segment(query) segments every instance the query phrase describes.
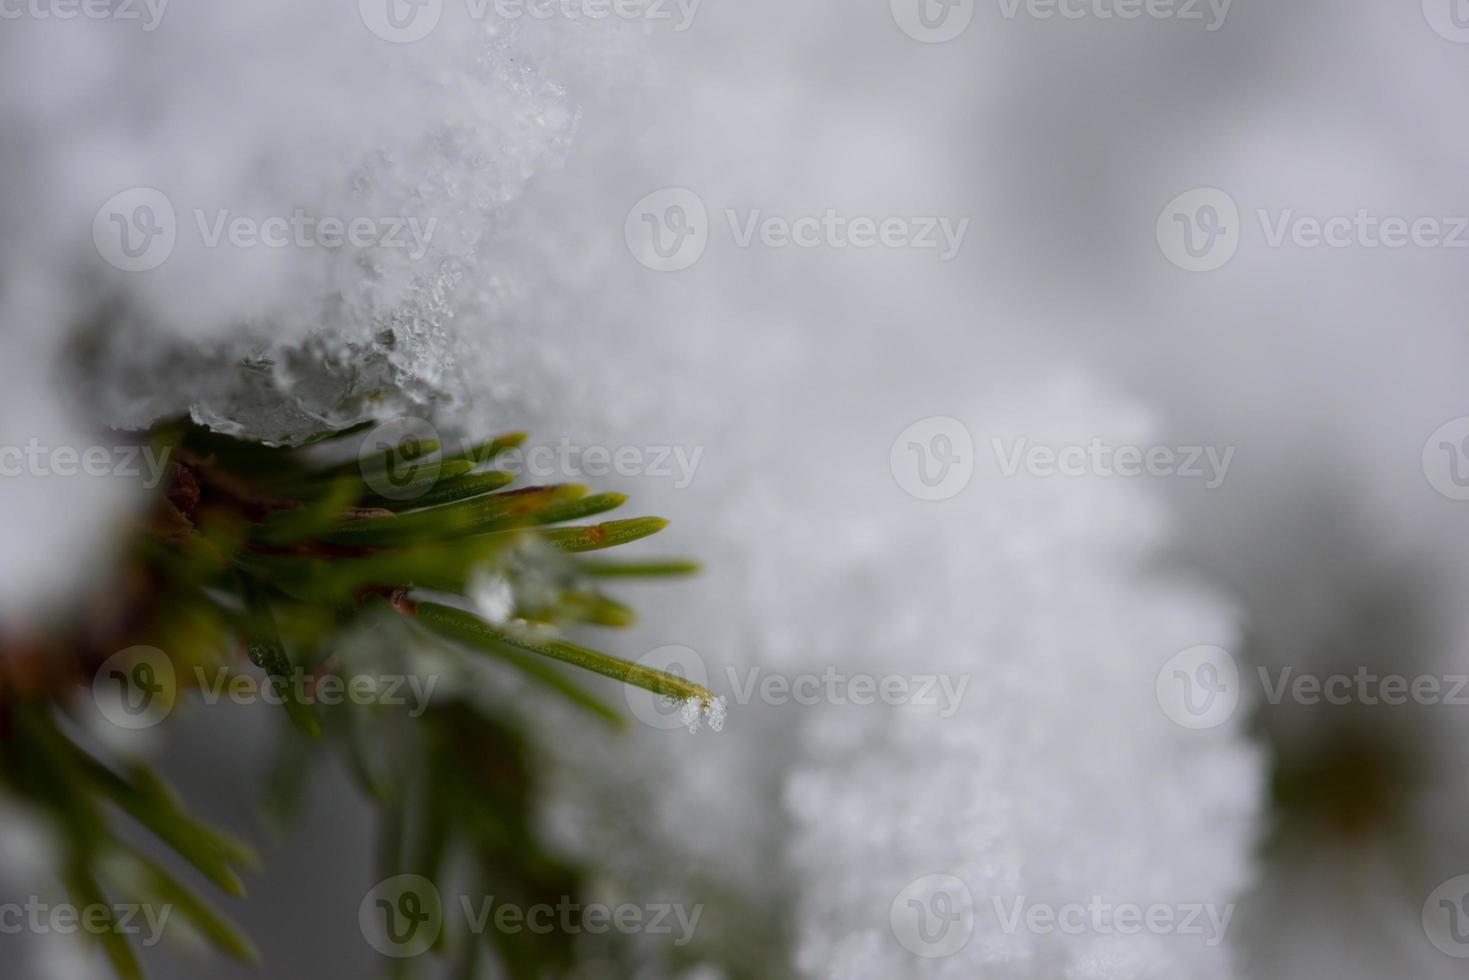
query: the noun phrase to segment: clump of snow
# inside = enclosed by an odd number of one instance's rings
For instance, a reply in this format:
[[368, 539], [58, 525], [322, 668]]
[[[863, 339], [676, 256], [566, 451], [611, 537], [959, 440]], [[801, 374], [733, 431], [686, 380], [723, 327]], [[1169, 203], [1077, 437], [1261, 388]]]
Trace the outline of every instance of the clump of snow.
[[716, 732], [722, 731], [727, 718], [727, 698], [716, 696], [708, 701], [705, 708], [710, 729]]
[[[482, 323], [456, 321], [464, 287], [514, 289], [497, 259], [494, 233], [529, 182], [560, 162], [579, 125], [579, 108], [568, 88], [594, 71], [604, 76], [626, 21], [584, 20], [474, 16], [475, 5], [445, 4], [437, 28], [413, 43], [391, 43], [372, 33], [356, 0], [307, 5], [263, 0], [245, 5], [173, 5], [154, 31], [112, 20], [20, 18], [9, 22], [0, 43], [0, 155], [6, 162], [8, 188], [0, 200], [0, 275], [10, 287], [22, 279], [68, 303], [53, 320], [7, 322], [7, 327], [59, 340], [81, 325], [97, 324], [91, 352], [107, 381], [89, 393], [109, 421], [140, 425], [161, 414], [189, 410], [223, 428], [288, 439], [372, 411], [382, 393], [427, 398], [458, 391], [457, 356]], [[114, 234], [137, 216], [138, 189], [147, 189], [151, 227], [171, 226], [174, 238], [151, 238], [141, 268], [117, 268], [93, 234]], [[121, 194], [116, 216], [106, 209]]]
[[691, 734], [697, 733], [702, 720], [707, 720], [711, 729], [716, 732], [721, 731], [726, 720], [726, 699], [722, 697], [709, 698], [695, 696], [686, 699], [678, 704], [679, 718], [680, 723]]
[[[1175, 652], [1203, 643], [1233, 644], [1240, 634], [1233, 609], [1209, 590], [1181, 585], [1147, 567], [1168, 534], [1163, 512], [1146, 489], [1128, 480], [1008, 478], [981, 462], [973, 482], [956, 498], [936, 504], [914, 500], [878, 547], [888, 569], [905, 569], [874, 590], [837, 547], [798, 549], [812, 564], [798, 580], [842, 578], [865, 599], [848, 605], [840, 624], [799, 613], [800, 594], [780, 599], [773, 618], [800, 628], [805, 637], [779, 654], [789, 671], [835, 663], [876, 676], [930, 674], [969, 681], [957, 703], [913, 700], [890, 708], [821, 704], [802, 713], [799, 745], [782, 794], [794, 822], [786, 856], [799, 874], [797, 962], [805, 975], [1112, 978], [1232, 976], [1228, 936], [1122, 933], [1110, 917], [1080, 931], [1015, 928], [1014, 908], [1087, 906], [1095, 897], [1113, 905], [1230, 907], [1246, 883], [1261, 782], [1260, 759], [1244, 740], [1242, 715], [1209, 732], [1186, 731], [1169, 720], [1155, 700], [1155, 674]], [[1026, 406], [972, 415], [976, 435], [1086, 445], [1096, 435], [1118, 444], [1147, 445], [1154, 434], [1136, 409], [1073, 377], [1036, 391]], [[962, 884], [915, 907], [899, 900], [915, 880], [948, 875]]]
[[[482, 391], [485, 365], [473, 356], [487, 319], [461, 316], [465, 289], [485, 298], [520, 293], [499, 234], [529, 184], [560, 163], [580, 124], [579, 100], [616, 75], [617, 53], [641, 25], [615, 19], [586, 19], [473, 16], [476, 5], [444, 4], [437, 28], [414, 43], [391, 43], [372, 33], [357, 0], [305, 4], [262, 0], [246, 4], [166, 4], [154, 29], [121, 17], [17, 17], [0, 32], [0, 154], [7, 175], [0, 207], [0, 323], [7, 354], [0, 362], [0, 446], [93, 446], [103, 425], [141, 427], [164, 415], [186, 413], [223, 431], [287, 441], [365, 417]], [[120, 513], [137, 504], [140, 487], [121, 478], [36, 479], [30, 474], [0, 481], [0, 500], [11, 536], [0, 560], [0, 609], [14, 620], [102, 569]], [[147, 268], [117, 268], [97, 238], [137, 219], [153, 229], [166, 219], [155, 200], [139, 212], [139, 192], [160, 194], [172, 211], [173, 243], [154, 236], [143, 250]], [[365, 221], [366, 238], [296, 230]]]
[[508, 622], [515, 610], [515, 594], [511, 583], [506, 575], [498, 571], [488, 571], [476, 574], [471, 580], [469, 596], [473, 602], [477, 613], [491, 623], [502, 624]]
[[692, 734], [697, 732], [703, 709], [703, 699], [699, 697], [690, 697], [682, 701], [679, 706], [679, 719], [682, 725]]
[[[744, 721], [737, 736], [695, 744], [634, 724], [632, 742], [565, 740], [557, 815], [565, 844], [620, 879], [629, 893], [675, 894], [709, 905], [694, 947], [711, 962], [752, 961], [814, 977], [990, 977], [1083, 980], [1234, 976], [1234, 906], [1251, 877], [1264, 767], [1243, 731], [1244, 708], [1215, 730], [1190, 731], [1172, 722], [1156, 700], [1156, 674], [1173, 655], [1197, 644], [1238, 645], [1241, 623], [1232, 605], [1210, 588], [1178, 581], [1153, 568], [1175, 534], [1153, 489], [1129, 479], [1007, 477], [981, 452], [971, 484], [952, 499], [934, 503], [908, 497], [886, 470], [887, 446], [873, 439], [870, 459], [830, 455], [777, 463], [783, 444], [759, 434], [723, 447], [752, 459], [728, 484], [700, 486], [720, 498], [723, 518], [705, 579], [681, 586], [679, 608], [661, 610], [648, 642], [699, 642], [710, 688], [737, 701]], [[1147, 444], [1158, 436], [1149, 414], [1083, 377], [1067, 375], [1043, 384], [996, 389], [964, 416], [978, 441], [1024, 437], [1044, 444]], [[768, 696], [760, 680], [827, 676], [938, 678], [926, 695], [895, 704], [820, 698], [814, 704]], [[1013, 911], [1093, 905], [1170, 908], [1179, 923], [1199, 905], [1204, 932], [1131, 930], [1126, 913], [1104, 912], [1078, 933], [1013, 926]], [[917, 943], [906, 900], [918, 888], [932, 934], [950, 912], [961, 944], [952, 949]], [[791, 934], [792, 946], [751, 952], [740, 936]], [[780, 494], [745, 479], [784, 464]], [[608, 798], [622, 800], [633, 820], [608, 823]], [[948, 891], [930, 886], [933, 875], [960, 883]], [[898, 418], [884, 434], [890, 440], [911, 418]], [[650, 963], [668, 952], [649, 943]], [[1202, 907], [1216, 910], [1216, 936]]]

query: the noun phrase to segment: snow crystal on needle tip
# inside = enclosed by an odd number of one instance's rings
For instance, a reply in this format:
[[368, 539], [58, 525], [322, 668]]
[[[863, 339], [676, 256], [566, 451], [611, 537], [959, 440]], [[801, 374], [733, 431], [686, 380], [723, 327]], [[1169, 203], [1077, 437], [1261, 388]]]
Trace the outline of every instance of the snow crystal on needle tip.
[[708, 720], [711, 729], [716, 732], [722, 731], [727, 715], [727, 700], [723, 697], [714, 697], [707, 706]]
[[726, 698], [718, 697], [711, 699], [695, 696], [684, 700], [680, 707], [680, 720], [690, 733], [697, 732], [702, 718], [706, 718], [711, 729], [716, 732], [722, 731], [726, 717]]

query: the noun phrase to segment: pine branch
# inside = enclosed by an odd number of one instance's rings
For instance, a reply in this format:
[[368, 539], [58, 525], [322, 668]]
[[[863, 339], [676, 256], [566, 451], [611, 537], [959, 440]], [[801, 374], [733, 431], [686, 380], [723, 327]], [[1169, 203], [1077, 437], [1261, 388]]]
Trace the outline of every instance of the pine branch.
[[[575, 525], [623, 506], [626, 497], [572, 484], [510, 488], [514, 477], [492, 465], [526, 436], [507, 434], [442, 459], [435, 441], [405, 442], [361, 461], [335, 450], [353, 445], [361, 427], [318, 436], [295, 448], [274, 448], [178, 422], [156, 428], [150, 438], [171, 453], [170, 485], [136, 535], [126, 575], [133, 586], [109, 630], [63, 628], [20, 651], [0, 639], [0, 714], [13, 729], [0, 758], [0, 788], [40, 806], [67, 830], [64, 879], [79, 901], [99, 902], [108, 868], [128, 867], [121, 883], [144, 898], [168, 903], [222, 954], [252, 962], [258, 954], [243, 933], [151, 858], [121, 845], [109, 825], [108, 810], [126, 813], [228, 895], [243, 895], [239, 871], [256, 865], [250, 848], [188, 816], [158, 776], [138, 766], [120, 770], [88, 754], [64, 733], [57, 717], [113, 650], [144, 644], [165, 651], [181, 688], [194, 683], [189, 668], [226, 666], [229, 651], [242, 651], [273, 687], [295, 734], [283, 744], [267, 798], [275, 814], [285, 819], [302, 800], [316, 743], [341, 751], [365, 794], [383, 808], [387, 835], [382, 863], [436, 879], [453, 840], [466, 844], [503, 886], [532, 893], [571, 886], [577, 875], [541, 852], [532, 823], [530, 768], [523, 739], [461, 695], [426, 705], [416, 721], [363, 705], [319, 706], [308, 694], [329, 675], [353, 679], [351, 636], [393, 622], [456, 649], [467, 663], [488, 655], [611, 725], [623, 718], [577, 683], [567, 666], [635, 685], [722, 719], [722, 702], [701, 685], [570, 642], [557, 632], [565, 626], [625, 627], [636, 620], [632, 609], [597, 590], [597, 581], [690, 574], [697, 566], [684, 561], [608, 561], [570, 557], [627, 544], [659, 532], [668, 522], [650, 517]], [[513, 608], [493, 622], [471, 612], [474, 583], [484, 575], [499, 576], [509, 587]], [[114, 936], [104, 946], [119, 977], [140, 977], [143, 969], [125, 939]], [[531, 957], [509, 937], [496, 936], [500, 959], [517, 976], [549, 950]], [[405, 807], [415, 810], [420, 839], [406, 839]], [[518, 587], [533, 576], [537, 589]]]

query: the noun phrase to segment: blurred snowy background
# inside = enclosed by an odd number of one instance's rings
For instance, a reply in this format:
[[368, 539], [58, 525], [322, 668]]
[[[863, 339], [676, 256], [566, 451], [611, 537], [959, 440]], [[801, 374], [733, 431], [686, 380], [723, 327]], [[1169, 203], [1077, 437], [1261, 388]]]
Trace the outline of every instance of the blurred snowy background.
[[[102, 424], [136, 425], [184, 409], [228, 430], [281, 439], [388, 409], [430, 416], [447, 433], [530, 429], [553, 444], [702, 450], [689, 485], [647, 472], [606, 480], [675, 523], [659, 546], [706, 560], [701, 581], [638, 590], [644, 621], [615, 652], [690, 647], [733, 706], [722, 734], [638, 726], [618, 743], [540, 704], [514, 704], [546, 727], [547, 828], [566, 850], [602, 867], [607, 895], [706, 904], [690, 948], [639, 936], [643, 976], [1103, 977], [1460, 977], [1469, 947], [1469, 904], [1439, 887], [1469, 872], [1469, 704], [1270, 704], [1265, 676], [1391, 674], [1444, 680], [1466, 673], [1466, 490], [1469, 414], [1467, 109], [1456, 98], [1469, 75], [1469, 10], [1458, 0], [1198, 4], [1183, 0], [846, 0], [632, 4], [628, 17], [508, 16], [461, 0], [100, 6], [66, 20], [60, 0], [30, 0], [0, 20], [0, 446], [93, 444]], [[279, 978], [366, 974], [378, 959], [356, 929], [372, 826], [343, 785], [321, 785], [307, 825], [267, 849], [268, 868], [238, 911]], [[99, 543], [135, 498], [122, 480], [27, 476], [0, 479], [0, 616], [16, 624], [106, 573]], [[274, 718], [213, 708], [184, 716], [161, 757], [201, 812], [261, 840], [251, 801]], [[817, 675], [828, 670], [969, 679], [961, 708], [739, 703], [725, 670]], [[1238, 905], [1223, 943], [1165, 932], [1005, 930], [990, 899], [1066, 905], [1101, 895], [1117, 903]], [[1020, 439], [1042, 446], [1197, 447], [1232, 456], [1219, 478], [1006, 473], [1005, 452]], [[1204, 729], [1177, 725], [1155, 680], [1174, 656], [1204, 645], [1228, 651], [1239, 709]], [[374, 223], [370, 246], [209, 244], [221, 220], [289, 218], [295, 211]], [[918, 915], [954, 912], [964, 943], [952, 951], [901, 921], [907, 895]], [[149, 959], [161, 977], [201, 975], [188, 954], [163, 949]], [[779, 222], [814, 217], [802, 245], [784, 242]], [[53, 950], [24, 976], [71, 975]], [[401, 399], [373, 410], [361, 393], [384, 385]], [[957, 893], [923, 892], [933, 874], [959, 879]], [[857, 248], [861, 220], [890, 231]]]

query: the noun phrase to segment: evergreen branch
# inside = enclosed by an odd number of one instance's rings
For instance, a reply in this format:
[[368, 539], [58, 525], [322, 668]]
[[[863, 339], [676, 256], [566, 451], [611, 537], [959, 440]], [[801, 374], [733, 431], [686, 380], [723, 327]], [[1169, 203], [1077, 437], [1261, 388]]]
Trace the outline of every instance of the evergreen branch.
[[[486, 654], [613, 726], [625, 719], [574, 681], [566, 665], [613, 679], [718, 715], [723, 703], [699, 684], [568, 641], [555, 632], [562, 624], [625, 628], [636, 620], [632, 608], [590, 586], [591, 581], [687, 575], [698, 567], [686, 561], [610, 561], [567, 557], [638, 541], [668, 524], [656, 516], [574, 525], [622, 506], [627, 497], [570, 484], [513, 488], [510, 472], [480, 469], [525, 441], [522, 433], [502, 435], [441, 459], [437, 441], [406, 442], [357, 460], [340, 453], [365, 426], [319, 434], [290, 449], [242, 440], [181, 421], [158, 426], [149, 437], [172, 453], [169, 484], [129, 551], [129, 579], [141, 584], [111, 628], [62, 624], [43, 646], [63, 667], [39, 671], [43, 684], [11, 666], [23, 659], [0, 647], [0, 722], [10, 719], [13, 738], [0, 741], [0, 788], [43, 807], [65, 831], [66, 862], [59, 872], [77, 898], [106, 905], [100, 881], [119, 883], [175, 907], [213, 946], [229, 957], [253, 963], [259, 954], [244, 933], [150, 857], [122, 844], [107, 824], [112, 809], [134, 820], [227, 895], [244, 895], [239, 872], [258, 864], [250, 847], [188, 815], [167, 785], [146, 766], [113, 767], [92, 756], [62, 731], [54, 714], [114, 651], [141, 644], [158, 647], [178, 666], [219, 663], [220, 650], [238, 647], [281, 696], [288, 720], [266, 798], [276, 816], [286, 819], [302, 798], [316, 744], [335, 749], [384, 816], [383, 865], [439, 878], [455, 840], [470, 846], [486, 879], [525, 897], [567, 895], [578, 877], [537, 845], [530, 794], [533, 775], [523, 739], [460, 691], [424, 706], [420, 718], [355, 705], [317, 706], [292, 682], [309, 670], [312, 683], [333, 672], [352, 678], [352, 629], [377, 627], [389, 613], [467, 658]], [[529, 976], [535, 963], [569, 963], [569, 947], [543, 937], [488, 936], [510, 976]], [[510, 590], [505, 616], [492, 622], [421, 593], [468, 597], [482, 575]], [[118, 977], [142, 977], [138, 956], [124, 938], [110, 934], [102, 939]], [[459, 956], [459, 969], [474, 970], [482, 952], [478, 940]], [[121, 862], [129, 872], [114, 879], [103, 873]]]

